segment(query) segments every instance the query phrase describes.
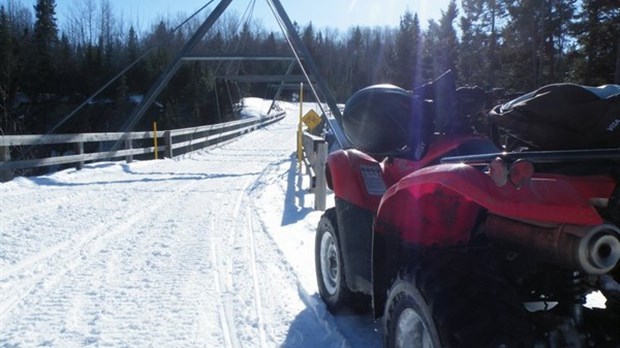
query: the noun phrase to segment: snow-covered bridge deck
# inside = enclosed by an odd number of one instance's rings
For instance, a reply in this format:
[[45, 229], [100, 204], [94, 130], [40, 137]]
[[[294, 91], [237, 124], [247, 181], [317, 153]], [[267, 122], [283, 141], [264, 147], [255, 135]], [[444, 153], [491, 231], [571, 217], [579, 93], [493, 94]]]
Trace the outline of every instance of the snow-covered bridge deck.
[[358, 317], [351, 315], [331, 316], [317, 296], [314, 276], [314, 229], [321, 213], [312, 211], [313, 196], [299, 189], [294, 151], [298, 107], [287, 104], [288, 118], [223, 146], [200, 151], [172, 159], [131, 163], [111, 162], [88, 165], [82, 171], [70, 170], [34, 178], [18, 178], [0, 186], [0, 346], [43, 346], [66, 347], [76, 346], [251, 347], [369, 347], [380, 346], [380, 333], [370, 316]]

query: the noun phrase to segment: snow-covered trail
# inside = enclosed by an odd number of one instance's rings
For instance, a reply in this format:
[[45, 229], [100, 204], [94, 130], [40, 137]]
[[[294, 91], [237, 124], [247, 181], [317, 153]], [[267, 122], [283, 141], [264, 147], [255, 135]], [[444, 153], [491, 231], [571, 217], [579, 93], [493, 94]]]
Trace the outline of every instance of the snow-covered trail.
[[89, 346], [288, 347], [374, 347], [380, 345], [380, 334], [370, 316], [343, 315], [335, 317], [328, 313], [316, 293], [313, 252], [314, 230], [321, 213], [311, 211], [313, 196], [298, 188], [294, 154], [297, 107], [288, 104], [288, 116], [283, 121], [244, 136], [226, 145], [197, 152], [173, 160], [147, 161], [124, 164], [120, 162], [93, 164], [81, 171], [67, 170], [52, 175], [27, 179], [19, 178], [0, 186], [0, 346], [47, 346], [62, 347]]

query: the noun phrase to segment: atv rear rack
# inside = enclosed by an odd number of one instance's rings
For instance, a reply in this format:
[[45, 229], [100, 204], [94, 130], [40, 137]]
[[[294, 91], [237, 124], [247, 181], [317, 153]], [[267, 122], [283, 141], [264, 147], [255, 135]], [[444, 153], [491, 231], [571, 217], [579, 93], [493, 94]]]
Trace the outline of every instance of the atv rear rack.
[[527, 160], [533, 163], [555, 163], [576, 162], [587, 161], [610, 160], [620, 160], [620, 148], [613, 148], [611, 149], [581, 150], [555, 151], [535, 151], [513, 152], [505, 152], [477, 155], [446, 157], [441, 159], [441, 164], [449, 164], [462, 163], [474, 166], [479, 165], [487, 165], [499, 157], [506, 162], [511, 163], [520, 160]]

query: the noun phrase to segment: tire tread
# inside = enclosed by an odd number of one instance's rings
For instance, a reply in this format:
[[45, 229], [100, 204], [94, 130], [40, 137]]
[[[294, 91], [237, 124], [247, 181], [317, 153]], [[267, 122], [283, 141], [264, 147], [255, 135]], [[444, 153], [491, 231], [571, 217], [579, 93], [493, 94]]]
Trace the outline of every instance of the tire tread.
[[[421, 259], [415, 267], [407, 267], [400, 272], [397, 281], [408, 281], [417, 288], [425, 303], [418, 305], [427, 307], [440, 338], [442, 347], [530, 347], [533, 341], [530, 328], [525, 315], [525, 310], [518, 300], [513, 288], [504, 280], [493, 259], [466, 251], [453, 250], [444, 252], [438, 252]], [[385, 334], [389, 334], [395, 320], [393, 311], [396, 306], [388, 302], [386, 305]], [[386, 337], [386, 346], [390, 348], [393, 340]], [[393, 301], [403, 300], [397, 294]]]

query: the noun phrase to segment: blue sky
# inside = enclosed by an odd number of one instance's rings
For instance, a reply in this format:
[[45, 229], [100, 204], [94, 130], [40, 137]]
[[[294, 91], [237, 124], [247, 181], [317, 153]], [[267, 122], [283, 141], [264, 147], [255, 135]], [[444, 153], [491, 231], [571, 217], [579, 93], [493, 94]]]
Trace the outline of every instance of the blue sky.
[[[329, 27], [345, 30], [352, 26], [358, 25], [369, 26], [397, 26], [401, 16], [407, 8], [419, 15], [422, 27], [426, 27], [429, 18], [440, 19], [441, 11], [447, 8], [449, 0], [280, 0], [292, 21], [296, 21], [303, 25], [311, 21], [317, 27]], [[147, 28], [155, 19], [170, 16], [174, 18], [180, 13], [190, 15], [203, 6], [209, 0], [110, 0], [113, 8], [117, 13], [123, 13], [125, 18], [134, 24], [138, 21], [143, 28]], [[276, 24], [265, 0], [256, 0], [253, 18], [261, 19], [265, 27], [275, 30]], [[57, 16], [62, 24], [63, 17], [69, 16], [74, 3], [81, 0], [56, 0], [57, 6]], [[252, 0], [233, 0], [227, 11], [236, 11], [241, 17]], [[210, 8], [214, 8], [218, 1], [216, 0]]]

